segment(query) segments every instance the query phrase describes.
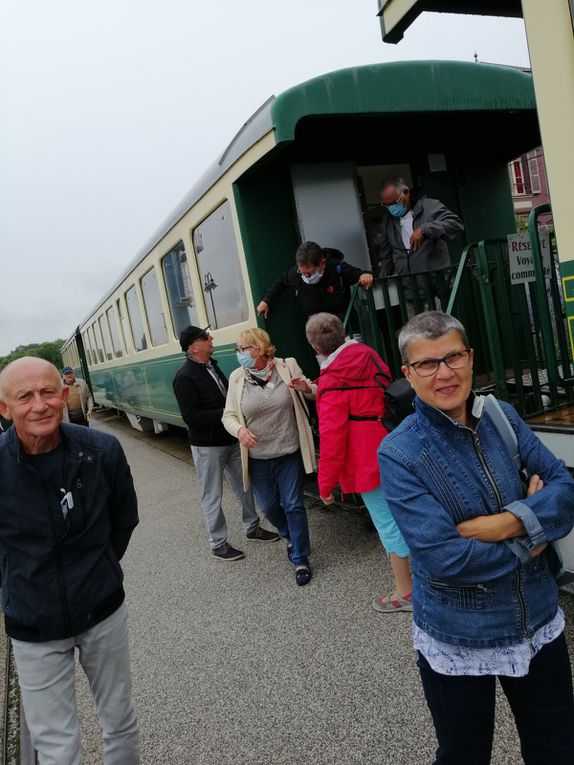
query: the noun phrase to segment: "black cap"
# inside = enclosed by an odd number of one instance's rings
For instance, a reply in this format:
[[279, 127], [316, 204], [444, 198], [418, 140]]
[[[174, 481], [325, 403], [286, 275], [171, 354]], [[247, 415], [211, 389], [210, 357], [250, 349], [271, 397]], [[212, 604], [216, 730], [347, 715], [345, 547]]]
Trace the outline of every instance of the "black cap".
[[183, 352], [186, 353], [190, 345], [197, 339], [206, 336], [202, 339], [207, 339], [207, 333], [211, 326], [209, 325], [203, 329], [192, 325], [189, 325], [180, 332], [179, 341]]

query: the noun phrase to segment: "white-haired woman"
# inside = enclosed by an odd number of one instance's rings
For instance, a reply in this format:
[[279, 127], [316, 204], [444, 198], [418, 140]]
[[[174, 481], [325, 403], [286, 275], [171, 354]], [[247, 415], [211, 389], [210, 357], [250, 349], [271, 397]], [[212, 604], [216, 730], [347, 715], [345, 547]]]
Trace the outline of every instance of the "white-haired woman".
[[[240, 441], [244, 486], [246, 490], [252, 485], [261, 510], [288, 544], [288, 555], [295, 568], [296, 583], [301, 587], [311, 581], [312, 573], [309, 562], [310, 546], [308, 526], [303, 490], [304, 472], [312, 473], [316, 467], [313, 438], [304, 401], [291, 386], [291, 380], [302, 377], [302, 371], [294, 358], [281, 359], [275, 357], [275, 349], [267, 332], [257, 327], [240, 334], [237, 349], [237, 358], [240, 368], [231, 373], [225, 409], [222, 420], [225, 428]], [[313, 398], [314, 389], [309, 385], [308, 397]]]

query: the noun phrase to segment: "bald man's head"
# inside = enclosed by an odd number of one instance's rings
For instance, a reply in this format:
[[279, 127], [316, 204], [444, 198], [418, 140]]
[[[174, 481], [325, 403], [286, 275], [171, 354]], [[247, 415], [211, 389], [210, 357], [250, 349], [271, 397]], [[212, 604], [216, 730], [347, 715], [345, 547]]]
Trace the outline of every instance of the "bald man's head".
[[37, 453], [49, 451], [56, 447], [60, 440], [59, 427], [68, 394], [68, 387], [64, 388], [56, 367], [48, 361], [35, 357], [23, 357], [8, 364], [0, 374], [0, 413], [8, 419], [12, 420], [18, 436], [26, 450], [31, 453]]

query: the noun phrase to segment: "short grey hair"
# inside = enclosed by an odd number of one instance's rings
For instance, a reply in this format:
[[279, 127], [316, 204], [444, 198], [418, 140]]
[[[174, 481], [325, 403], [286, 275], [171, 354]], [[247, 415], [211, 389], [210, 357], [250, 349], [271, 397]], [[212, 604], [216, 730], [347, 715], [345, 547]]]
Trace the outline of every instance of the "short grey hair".
[[392, 177], [385, 178], [381, 186], [381, 191], [383, 191], [390, 187], [396, 188], [398, 192], [402, 194], [404, 192], [409, 190], [409, 186], [402, 177], [398, 176], [390, 176]]
[[305, 329], [307, 340], [319, 353], [327, 356], [331, 354], [345, 342], [345, 331], [343, 323], [336, 315], [324, 312], [315, 314], [308, 319]]
[[399, 349], [403, 363], [408, 362], [408, 347], [410, 343], [422, 339], [437, 339], [452, 331], [456, 331], [460, 334], [462, 342], [467, 349], [470, 348], [465, 329], [461, 322], [453, 316], [437, 311], [426, 311], [415, 316], [400, 330], [398, 341]]

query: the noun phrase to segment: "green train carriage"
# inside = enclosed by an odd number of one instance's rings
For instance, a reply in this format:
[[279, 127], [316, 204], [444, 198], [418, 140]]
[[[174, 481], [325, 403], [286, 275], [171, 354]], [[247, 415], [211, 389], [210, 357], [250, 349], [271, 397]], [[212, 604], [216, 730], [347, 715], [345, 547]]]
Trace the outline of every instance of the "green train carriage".
[[[530, 72], [508, 67], [460, 62], [416, 61], [365, 66], [333, 72], [298, 85], [266, 102], [241, 129], [215, 164], [209, 169], [140, 251], [62, 348], [64, 360], [90, 380], [97, 403], [126, 412], [134, 425], [162, 429], [166, 424], [183, 425], [170, 383], [184, 358], [176, 338], [185, 324], [211, 325], [219, 363], [227, 374], [235, 365], [234, 345], [241, 331], [258, 323], [266, 326], [281, 356], [295, 355], [308, 373], [314, 370], [314, 357], [304, 338], [303, 320], [295, 294], [286, 291], [273, 305], [267, 322], [256, 317], [255, 307], [274, 276], [292, 266], [298, 243], [307, 239], [342, 250], [350, 264], [370, 268], [369, 226], [381, 213], [378, 190], [384, 176], [401, 175], [417, 190], [439, 199], [463, 218], [467, 242], [503, 236], [516, 230], [506, 162], [540, 143]], [[453, 263], [457, 262], [466, 240], [450, 242]]]

